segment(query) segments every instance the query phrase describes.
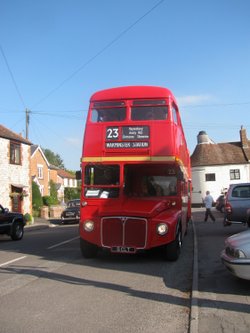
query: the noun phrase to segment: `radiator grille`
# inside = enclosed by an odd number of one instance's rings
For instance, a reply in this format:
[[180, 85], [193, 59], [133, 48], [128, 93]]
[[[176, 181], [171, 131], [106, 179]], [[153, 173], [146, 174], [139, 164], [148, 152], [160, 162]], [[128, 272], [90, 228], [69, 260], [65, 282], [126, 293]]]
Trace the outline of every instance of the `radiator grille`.
[[146, 219], [130, 217], [106, 217], [102, 219], [102, 230], [101, 228], [102, 236], [102, 245], [105, 247], [121, 246], [130, 247], [141, 248], [139, 249], [145, 248], [146, 244], [147, 232], [147, 221]]

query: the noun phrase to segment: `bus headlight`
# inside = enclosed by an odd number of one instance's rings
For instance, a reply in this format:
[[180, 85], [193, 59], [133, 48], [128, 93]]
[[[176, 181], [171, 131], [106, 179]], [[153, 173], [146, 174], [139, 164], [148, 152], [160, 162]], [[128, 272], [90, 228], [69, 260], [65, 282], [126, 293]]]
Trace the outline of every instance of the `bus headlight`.
[[83, 224], [83, 228], [86, 232], [90, 232], [93, 231], [94, 227], [94, 222], [90, 220], [86, 220]]
[[168, 228], [167, 224], [163, 223], [161, 223], [157, 225], [157, 234], [162, 235], [160, 236], [167, 234], [168, 230]]

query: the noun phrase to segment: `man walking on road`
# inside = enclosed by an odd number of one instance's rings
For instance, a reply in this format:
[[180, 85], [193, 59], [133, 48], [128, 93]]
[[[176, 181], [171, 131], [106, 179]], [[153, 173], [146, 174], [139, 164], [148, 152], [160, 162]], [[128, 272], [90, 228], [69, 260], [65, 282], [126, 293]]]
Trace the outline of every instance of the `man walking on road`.
[[205, 216], [205, 220], [203, 221], [207, 222], [208, 217], [210, 216], [210, 217], [213, 221], [214, 222], [215, 222], [215, 218], [212, 213], [211, 210], [214, 200], [212, 196], [211, 196], [209, 191], [206, 191], [206, 195], [203, 201], [206, 209]]

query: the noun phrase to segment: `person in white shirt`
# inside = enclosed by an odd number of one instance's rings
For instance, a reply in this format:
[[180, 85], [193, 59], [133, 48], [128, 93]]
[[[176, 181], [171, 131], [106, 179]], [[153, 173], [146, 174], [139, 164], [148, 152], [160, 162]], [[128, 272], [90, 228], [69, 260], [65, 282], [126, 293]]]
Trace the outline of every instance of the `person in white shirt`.
[[209, 216], [213, 221], [214, 222], [215, 222], [215, 218], [212, 213], [211, 210], [212, 206], [214, 202], [214, 200], [212, 196], [211, 196], [209, 191], [206, 191], [206, 195], [203, 201], [206, 209], [205, 216], [205, 220], [204, 220], [206, 223]]

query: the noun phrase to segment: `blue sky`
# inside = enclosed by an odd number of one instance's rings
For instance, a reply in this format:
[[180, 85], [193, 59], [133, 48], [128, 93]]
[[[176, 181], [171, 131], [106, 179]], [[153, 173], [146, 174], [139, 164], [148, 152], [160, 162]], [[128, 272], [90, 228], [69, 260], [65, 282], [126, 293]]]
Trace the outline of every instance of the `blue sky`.
[[98, 90], [125, 85], [153, 85], [166, 87], [172, 90], [179, 104], [183, 125], [189, 149], [192, 154], [196, 145], [198, 132], [204, 129], [215, 143], [239, 141], [239, 131], [242, 124], [250, 136], [250, 0], [244, 0], [161, 0], [30, 0], [0, 0], [0, 108], [1, 124], [10, 129], [25, 136], [25, 108], [30, 110], [29, 140], [33, 143], [49, 149], [61, 156], [66, 168], [73, 170], [79, 169], [85, 120], [90, 96]]

